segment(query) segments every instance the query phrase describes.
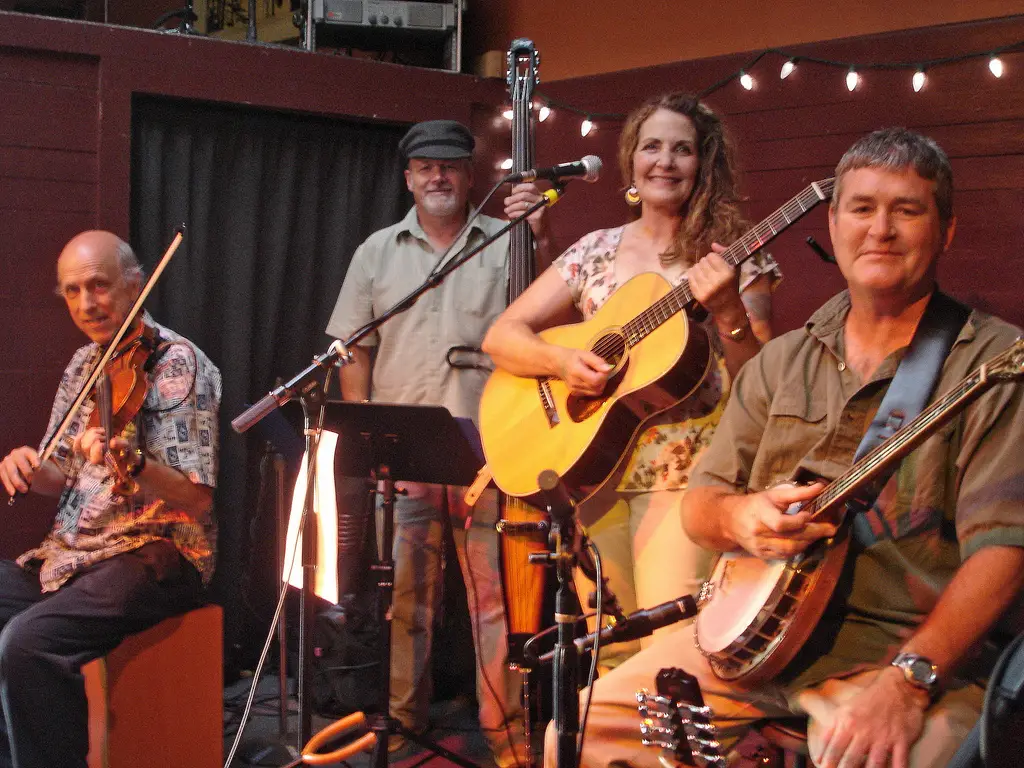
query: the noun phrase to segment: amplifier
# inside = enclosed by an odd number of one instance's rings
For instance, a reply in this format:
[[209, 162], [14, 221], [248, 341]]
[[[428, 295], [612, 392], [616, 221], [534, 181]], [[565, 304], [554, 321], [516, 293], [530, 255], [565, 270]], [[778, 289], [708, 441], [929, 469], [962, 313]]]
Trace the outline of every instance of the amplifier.
[[313, 18], [315, 22], [337, 26], [368, 29], [396, 29], [427, 32], [431, 31], [447, 33], [456, 27], [456, 2], [420, 2], [409, 0], [313, 0]]

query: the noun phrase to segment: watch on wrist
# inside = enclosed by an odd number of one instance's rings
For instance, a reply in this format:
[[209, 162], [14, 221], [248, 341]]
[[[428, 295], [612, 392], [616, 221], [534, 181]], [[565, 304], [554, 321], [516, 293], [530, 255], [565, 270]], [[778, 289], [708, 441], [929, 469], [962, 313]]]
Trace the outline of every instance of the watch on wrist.
[[132, 463], [128, 473], [133, 478], [138, 477], [144, 469], [146, 465], [146, 455], [141, 449], [137, 448], [131, 452], [132, 458]]
[[750, 326], [749, 318], [745, 316], [743, 324], [731, 330], [724, 332], [719, 328], [719, 335], [723, 338], [735, 342], [743, 342], [747, 336]]
[[902, 670], [905, 680], [912, 685], [926, 692], [931, 700], [935, 699], [939, 691], [938, 669], [934, 663], [926, 657], [917, 654], [901, 652], [892, 660], [891, 665]]

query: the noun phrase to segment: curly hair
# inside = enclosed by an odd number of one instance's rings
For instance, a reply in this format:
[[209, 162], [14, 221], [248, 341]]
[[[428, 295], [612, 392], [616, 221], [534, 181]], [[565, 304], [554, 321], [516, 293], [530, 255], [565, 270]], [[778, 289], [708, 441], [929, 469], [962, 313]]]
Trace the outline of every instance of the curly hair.
[[733, 166], [733, 145], [720, 118], [693, 95], [685, 92], [673, 92], [650, 99], [628, 115], [619, 138], [619, 164], [625, 186], [633, 184], [633, 157], [638, 146], [640, 130], [645, 121], [660, 108], [688, 117], [696, 127], [699, 161], [699, 169], [692, 193], [681, 211], [683, 221], [674, 244], [660, 257], [664, 266], [681, 260], [686, 264], [693, 264], [711, 250], [711, 242], [730, 244], [743, 233], [745, 222], [740, 213]]

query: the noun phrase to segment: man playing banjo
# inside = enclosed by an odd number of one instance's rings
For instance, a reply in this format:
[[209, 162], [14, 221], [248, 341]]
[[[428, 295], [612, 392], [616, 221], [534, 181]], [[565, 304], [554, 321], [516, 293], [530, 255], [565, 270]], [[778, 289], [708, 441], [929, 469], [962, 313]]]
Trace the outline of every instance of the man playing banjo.
[[[581, 765], [659, 765], [657, 752], [640, 748], [634, 693], [652, 686], [658, 669], [677, 665], [697, 678], [724, 742], [736, 741], [756, 720], [809, 715], [809, 749], [816, 766], [945, 766], [978, 717], [999, 634], [997, 625], [1024, 583], [1024, 467], [1018, 455], [1024, 435], [1024, 394], [1016, 384], [993, 387], [947, 422], [901, 462], [868, 508], [851, 515], [851, 542], [843, 574], [825, 613], [793, 660], [769, 681], [753, 685], [719, 678], [687, 629], [662, 639], [595, 684]], [[849, 287], [814, 313], [803, 327], [773, 340], [741, 371], [713, 442], [692, 476], [682, 512], [686, 532], [699, 544], [715, 551], [747, 553], [763, 560], [786, 560], [836, 532], [836, 526], [805, 511], [786, 515], [791, 503], [808, 501], [821, 492], [823, 483], [793, 484], [801, 470], [831, 480], [847, 469], [934, 296], [947, 307], [957, 305], [936, 291], [937, 262], [953, 238], [952, 175], [947, 155], [931, 140], [903, 129], [887, 129], [860, 139], [840, 160], [828, 223], [836, 259]], [[989, 315], [964, 311], [967, 322], [953, 326], [949, 355], [936, 358], [937, 377], [928, 399], [935, 400], [992, 356], [1010, 347], [1021, 330]], [[553, 740], [549, 731], [547, 759], [554, 764]]]

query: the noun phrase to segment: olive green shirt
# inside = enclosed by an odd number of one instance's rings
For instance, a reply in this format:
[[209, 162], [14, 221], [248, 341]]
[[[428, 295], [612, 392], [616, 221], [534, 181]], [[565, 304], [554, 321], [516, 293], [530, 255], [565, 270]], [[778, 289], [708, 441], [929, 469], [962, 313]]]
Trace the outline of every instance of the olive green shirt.
[[[444, 406], [455, 416], [476, 420], [479, 402], [489, 371], [476, 368], [452, 368], [446, 361], [449, 348], [459, 345], [478, 347], [489, 327], [507, 304], [509, 238], [504, 235], [451, 273], [442, 283], [423, 294], [413, 306], [389, 319], [379, 330], [360, 341], [361, 346], [377, 346], [371, 380], [371, 401]], [[414, 206], [401, 222], [372, 234], [354, 253], [326, 333], [343, 339], [403, 299], [428, 278], [442, 254], [434, 251], [420, 224]], [[450, 252], [456, 254], [485, 240], [506, 223], [482, 214]], [[465, 358], [489, 364], [489, 359], [479, 354]]]
[[[906, 639], [927, 616], [962, 562], [979, 549], [993, 545], [1024, 546], [1024, 462], [1020, 459], [1024, 433], [1024, 405], [1020, 385], [1000, 382], [962, 411], [904, 459], [867, 514], [874, 541], [852, 545], [847, 575], [815, 633], [778, 681], [794, 689], [889, 662]], [[844, 323], [851, 302], [846, 291], [821, 307], [803, 327], [770, 341], [740, 372], [721, 422], [709, 448], [691, 477], [691, 487], [717, 485], [754, 493], [794, 477], [802, 469], [832, 481], [850, 467], [857, 448], [906, 349], [898, 350], [885, 360], [867, 383], [844, 364]], [[1011, 345], [1021, 330], [975, 310], [961, 331], [941, 371], [932, 399], [937, 399], [982, 364]]]

